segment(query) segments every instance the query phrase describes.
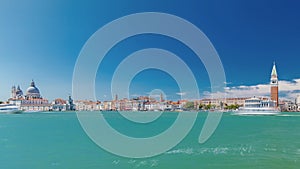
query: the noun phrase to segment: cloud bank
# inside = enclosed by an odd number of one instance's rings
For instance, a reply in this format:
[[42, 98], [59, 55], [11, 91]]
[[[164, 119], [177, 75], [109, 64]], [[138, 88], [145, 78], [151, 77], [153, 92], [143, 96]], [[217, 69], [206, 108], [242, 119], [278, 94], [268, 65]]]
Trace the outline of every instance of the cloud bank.
[[[203, 93], [204, 97], [209, 98], [233, 97], [247, 97], [260, 96], [269, 97], [270, 95], [270, 84], [256, 84], [258, 85], [253, 85], [247, 86], [243, 85], [239, 86], [227, 87], [225, 88], [224, 92], [215, 93], [205, 92]], [[281, 80], [279, 82], [279, 95], [281, 100], [285, 99], [286, 100], [293, 100], [298, 96], [300, 95], [300, 78], [296, 79], [291, 80], [293, 81]]]

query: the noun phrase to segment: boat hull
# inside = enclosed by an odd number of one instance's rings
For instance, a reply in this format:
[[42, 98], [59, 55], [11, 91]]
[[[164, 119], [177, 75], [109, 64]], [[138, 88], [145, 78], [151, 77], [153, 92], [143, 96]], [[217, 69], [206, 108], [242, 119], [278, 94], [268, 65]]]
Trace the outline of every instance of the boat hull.
[[0, 114], [17, 114], [22, 113], [22, 109], [21, 111], [18, 106], [12, 105], [0, 105]]
[[234, 113], [234, 114], [241, 115], [276, 115], [280, 113], [280, 111], [276, 109], [270, 108], [254, 108], [250, 109], [241, 109]]
[[20, 110], [0, 110], [0, 114], [19, 114], [23, 112]]

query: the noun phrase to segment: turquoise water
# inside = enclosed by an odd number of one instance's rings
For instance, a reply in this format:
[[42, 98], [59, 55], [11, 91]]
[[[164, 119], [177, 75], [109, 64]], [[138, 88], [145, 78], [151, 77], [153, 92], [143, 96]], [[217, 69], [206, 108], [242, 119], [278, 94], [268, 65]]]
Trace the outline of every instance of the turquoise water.
[[[300, 113], [287, 113], [277, 116], [235, 116], [228, 113], [224, 115], [221, 122], [213, 136], [204, 144], [198, 144], [198, 137], [207, 113], [200, 113], [194, 127], [187, 137], [178, 145], [164, 154], [155, 157], [144, 159], [131, 159], [115, 156], [103, 150], [91, 141], [86, 135], [82, 129], [76, 117], [76, 113], [37, 113], [10, 115], [0, 114], [0, 169], [81, 169], [120, 168], [146, 168], [169, 169], [167, 168], [212, 169], [241, 169], [254, 168], [287, 169], [300, 169]], [[142, 137], [154, 135], [166, 129], [169, 125], [173, 123], [176, 117], [177, 113], [166, 113], [158, 120], [150, 124], [151, 127], [144, 125], [136, 125], [123, 119], [115, 112], [106, 112], [105, 115], [110, 124], [122, 133], [130, 132], [131, 136]]]

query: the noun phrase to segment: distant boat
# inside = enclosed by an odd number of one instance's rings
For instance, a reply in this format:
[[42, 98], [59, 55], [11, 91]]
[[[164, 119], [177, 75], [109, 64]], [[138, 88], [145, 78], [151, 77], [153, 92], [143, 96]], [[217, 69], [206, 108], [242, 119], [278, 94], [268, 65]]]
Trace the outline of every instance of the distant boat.
[[257, 98], [254, 97], [254, 98], [247, 99], [246, 98], [244, 107], [241, 108], [240, 107], [238, 111], [234, 112], [234, 114], [241, 115], [275, 115], [280, 113], [280, 112], [276, 106], [275, 107], [276, 103], [275, 101], [268, 100], [264, 100]]
[[19, 108], [18, 106], [11, 104], [0, 104], [0, 114], [4, 114], [2, 113], [9, 114], [17, 114], [22, 112]]

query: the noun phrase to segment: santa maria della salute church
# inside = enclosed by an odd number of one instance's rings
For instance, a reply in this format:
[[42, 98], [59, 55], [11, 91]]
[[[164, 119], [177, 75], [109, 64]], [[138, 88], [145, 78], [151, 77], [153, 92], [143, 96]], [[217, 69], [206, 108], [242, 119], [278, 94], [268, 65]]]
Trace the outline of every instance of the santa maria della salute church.
[[35, 85], [34, 81], [32, 79], [32, 81], [26, 92], [26, 95], [23, 95], [23, 91], [19, 88], [21, 87], [19, 86], [16, 88], [14, 85], [12, 88], [11, 94], [11, 98], [17, 99], [24, 98], [27, 100], [32, 99], [42, 99], [41, 95], [40, 94], [39, 90]]
[[20, 86], [12, 86], [11, 95], [11, 99], [10, 97], [9, 101], [11, 104], [15, 104], [20, 107], [23, 111], [49, 111], [51, 108], [51, 103], [50, 105], [47, 99], [43, 99], [38, 88], [36, 86], [34, 81], [32, 80], [29, 87], [27, 89], [25, 95], [24, 95], [22, 90], [21, 90]]

